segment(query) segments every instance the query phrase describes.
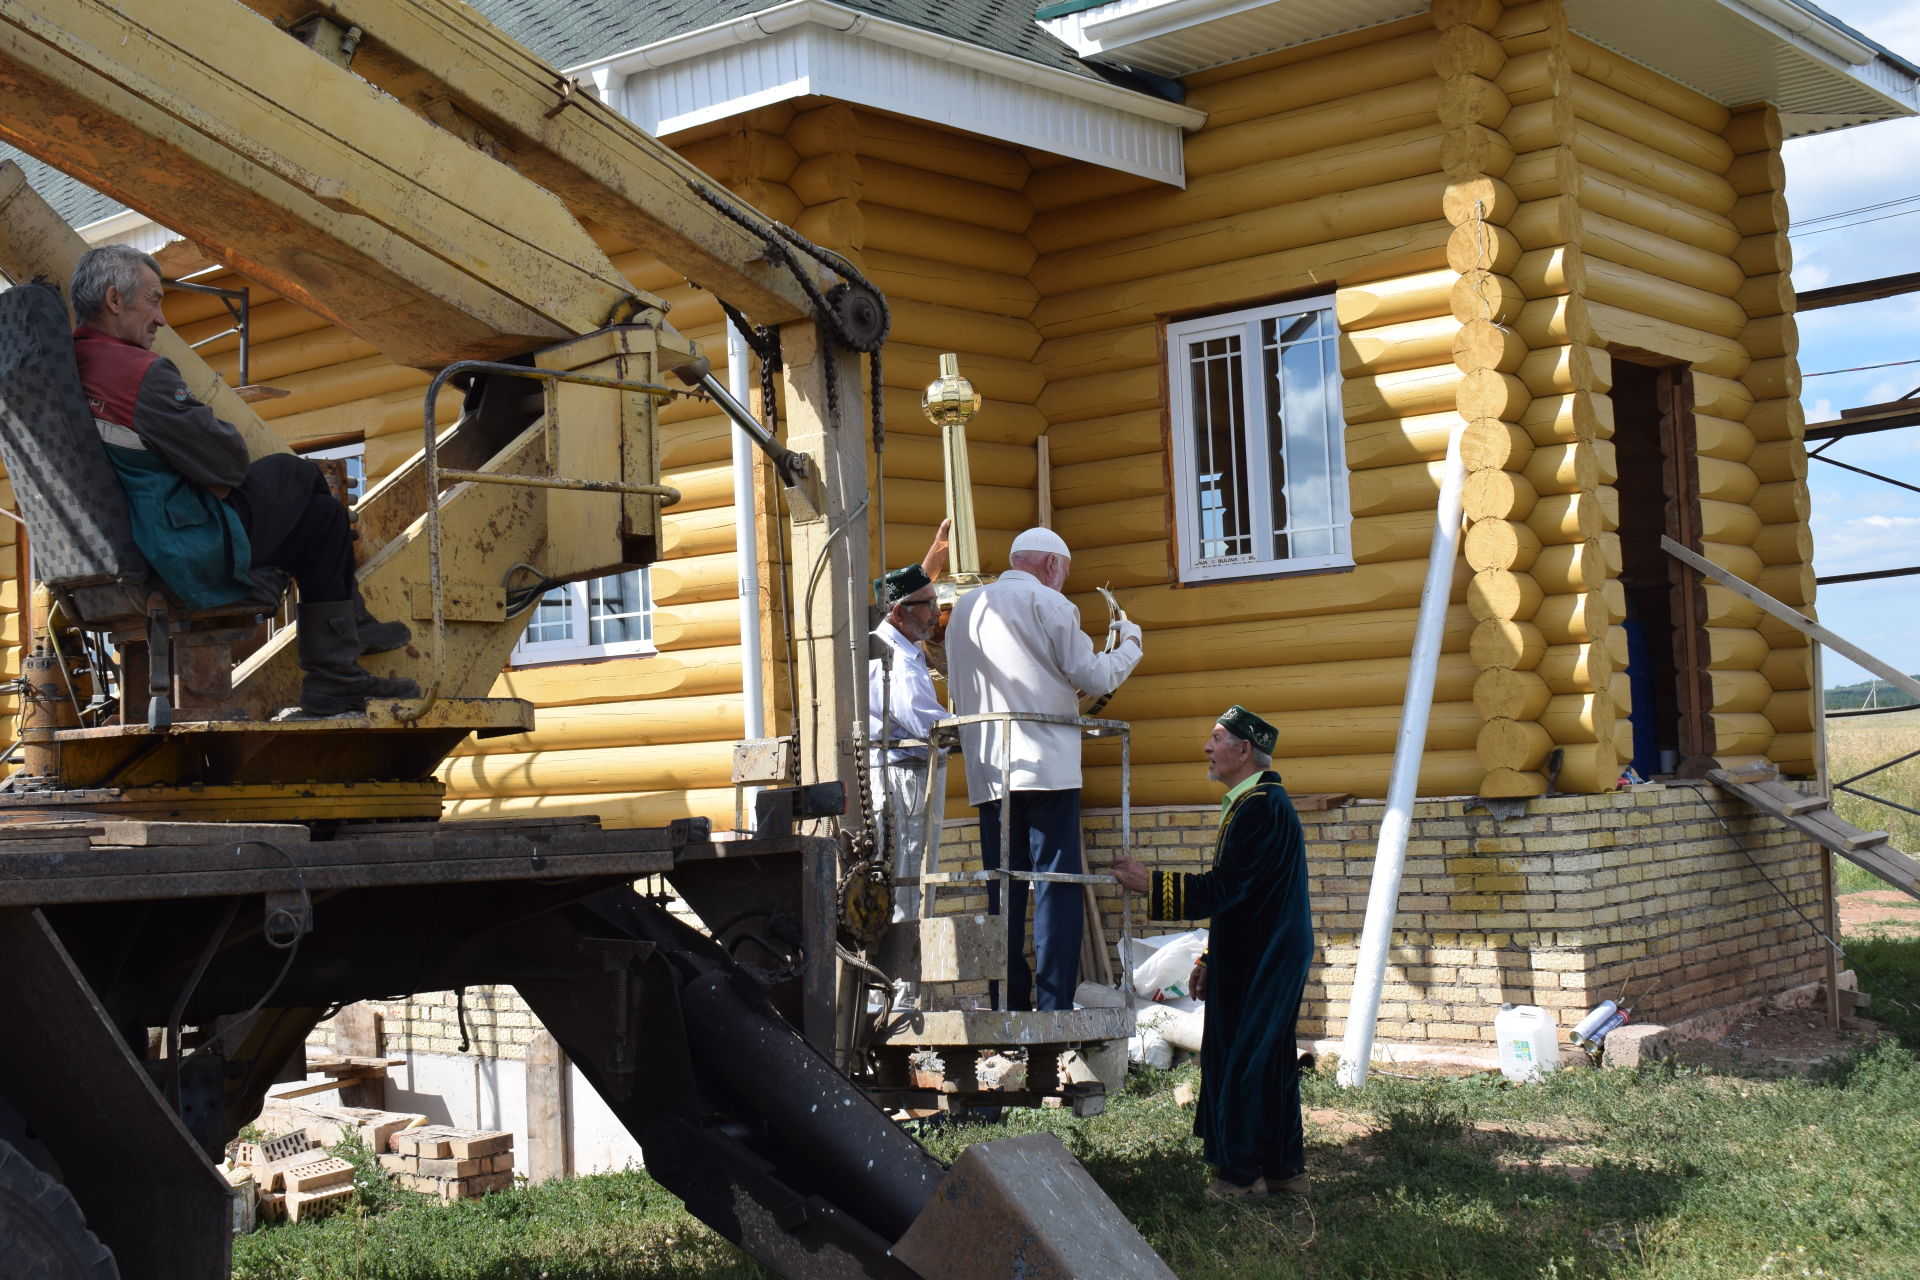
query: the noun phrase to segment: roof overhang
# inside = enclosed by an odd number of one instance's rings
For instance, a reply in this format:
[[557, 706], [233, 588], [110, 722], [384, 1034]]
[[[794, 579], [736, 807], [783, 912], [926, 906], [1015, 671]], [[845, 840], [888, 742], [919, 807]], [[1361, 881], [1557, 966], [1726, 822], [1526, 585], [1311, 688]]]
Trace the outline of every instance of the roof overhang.
[[569, 74], [590, 74], [603, 100], [655, 135], [665, 136], [780, 101], [817, 95], [946, 124], [965, 131], [1184, 186], [1182, 134], [1205, 123], [1204, 111], [852, 9], [828, 0], [791, 0], [769, 9], [600, 59]]
[[[1920, 69], [1802, 0], [1564, 0], [1572, 29], [1731, 107], [1764, 101], [1779, 108], [1788, 137], [1916, 114], [1920, 109]], [[1042, 24], [1085, 57], [1175, 77], [1265, 53], [1428, 12], [1429, 5], [1411, 0], [1067, 0], [1040, 9]]]

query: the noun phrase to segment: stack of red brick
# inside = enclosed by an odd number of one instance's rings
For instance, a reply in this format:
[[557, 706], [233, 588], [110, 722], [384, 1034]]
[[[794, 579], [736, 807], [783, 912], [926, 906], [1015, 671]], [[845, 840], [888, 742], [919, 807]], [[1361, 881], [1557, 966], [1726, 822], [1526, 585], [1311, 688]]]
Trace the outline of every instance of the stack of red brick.
[[469, 1130], [443, 1126], [426, 1126], [400, 1130], [387, 1139], [391, 1152], [380, 1156], [380, 1163], [404, 1188], [435, 1196], [445, 1201], [473, 1198], [511, 1187], [513, 1180], [513, 1138], [511, 1132]]

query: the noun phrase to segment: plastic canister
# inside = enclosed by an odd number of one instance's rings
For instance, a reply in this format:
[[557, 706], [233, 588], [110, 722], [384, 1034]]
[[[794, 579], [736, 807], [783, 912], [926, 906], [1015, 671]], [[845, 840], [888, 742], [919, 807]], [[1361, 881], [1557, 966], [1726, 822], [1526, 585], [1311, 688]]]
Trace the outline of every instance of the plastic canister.
[[1539, 1007], [1504, 1004], [1494, 1020], [1501, 1072], [1511, 1081], [1518, 1083], [1536, 1080], [1561, 1067], [1557, 1028], [1552, 1013]]

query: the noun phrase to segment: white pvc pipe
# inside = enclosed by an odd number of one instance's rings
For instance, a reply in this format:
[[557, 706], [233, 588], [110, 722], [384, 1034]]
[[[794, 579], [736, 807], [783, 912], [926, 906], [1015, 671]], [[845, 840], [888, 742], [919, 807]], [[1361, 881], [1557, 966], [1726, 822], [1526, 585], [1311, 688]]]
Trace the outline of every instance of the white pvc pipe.
[[1461, 533], [1464, 471], [1460, 450], [1466, 422], [1461, 418], [1450, 435], [1387, 800], [1380, 831], [1337, 1079], [1343, 1087], [1360, 1087], [1366, 1080], [1403, 874], [1412, 811], [1414, 807]]
[[[755, 445], [745, 431], [735, 425], [731, 430], [733, 492], [739, 596], [739, 614], [744, 711], [743, 738], [756, 739], [766, 736], [759, 602], [760, 591], [757, 558], [755, 480]], [[739, 403], [750, 403], [752, 357], [744, 336], [736, 327], [728, 325], [728, 389]], [[744, 800], [751, 813], [752, 795]]]

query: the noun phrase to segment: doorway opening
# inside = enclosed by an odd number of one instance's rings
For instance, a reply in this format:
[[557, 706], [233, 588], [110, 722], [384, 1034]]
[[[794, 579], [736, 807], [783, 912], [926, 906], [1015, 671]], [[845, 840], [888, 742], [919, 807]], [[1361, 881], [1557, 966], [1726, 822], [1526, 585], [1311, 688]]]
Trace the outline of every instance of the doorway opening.
[[1634, 769], [1643, 777], [1690, 771], [1714, 751], [1705, 587], [1700, 575], [1667, 553], [1660, 544], [1663, 535], [1700, 552], [1701, 518], [1690, 373], [1684, 365], [1633, 361], [1615, 353], [1612, 397], [1624, 592]]

